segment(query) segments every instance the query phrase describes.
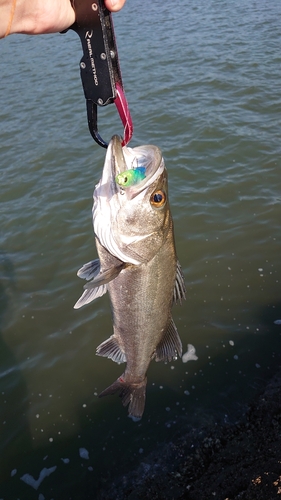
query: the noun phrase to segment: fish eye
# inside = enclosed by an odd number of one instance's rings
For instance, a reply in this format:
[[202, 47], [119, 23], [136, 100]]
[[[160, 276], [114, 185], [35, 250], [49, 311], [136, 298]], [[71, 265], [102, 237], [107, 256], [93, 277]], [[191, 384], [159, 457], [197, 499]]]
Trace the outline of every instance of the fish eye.
[[162, 206], [165, 204], [166, 200], [166, 194], [161, 190], [157, 190], [151, 195], [150, 200], [151, 205], [157, 208], [163, 207]]

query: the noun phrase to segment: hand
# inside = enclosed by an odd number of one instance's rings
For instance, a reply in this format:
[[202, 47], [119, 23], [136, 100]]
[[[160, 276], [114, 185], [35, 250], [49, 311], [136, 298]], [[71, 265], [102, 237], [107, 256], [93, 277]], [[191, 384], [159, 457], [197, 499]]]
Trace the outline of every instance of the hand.
[[[8, 34], [17, 33], [30, 34], [32, 35], [59, 32], [69, 28], [75, 21], [75, 13], [70, 3], [70, 0], [0, 0], [0, 39]], [[111, 11], [117, 11], [122, 8], [126, 0], [104, 0], [107, 8]], [[10, 30], [7, 29], [11, 22]]]

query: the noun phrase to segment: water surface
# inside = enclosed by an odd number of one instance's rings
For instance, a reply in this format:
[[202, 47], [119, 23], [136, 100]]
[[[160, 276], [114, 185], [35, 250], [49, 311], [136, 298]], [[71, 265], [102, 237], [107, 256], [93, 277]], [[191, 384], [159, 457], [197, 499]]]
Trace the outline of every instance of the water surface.
[[[120, 376], [122, 368], [109, 360], [95, 356], [95, 348], [112, 333], [109, 301], [107, 295], [81, 310], [72, 310], [84, 284], [75, 275], [79, 267], [96, 256], [91, 221], [92, 192], [101, 172], [105, 152], [94, 143], [88, 131], [84, 98], [79, 73], [80, 43], [76, 33], [32, 37], [13, 36], [1, 41], [0, 122], [1, 177], [0, 292], [0, 452], [1, 468], [0, 499], [90, 499], [117, 473], [125, 474], [132, 465], [138, 465], [155, 446], [192, 426], [199, 430], [205, 423], [234, 420], [243, 407], [280, 365], [280, 252], [281, 188], [280, 173], [281, 53], [280, 2], [203, 1], [165, 5], [158, 1], [135, 1], [113, 16], [124, 83], [135, 126], [132, 147], [149, 142], [162, 148], [169, 174], [170, 201], [174, 219], [178, 256], [184, 271], [187, 288], [187, 302], [172, 312], [186, 351], [188, 343], [194, 345], [199, 360], [184, 364], [181, 360], [168, 364], [152, 363], [149, 370], [146, 409], [142, 422], [132, 423], [117, 397], [98, 399], [97, 394]], [[100, 110], [100, 130], [105, 139], [122, 131], [113, 105]]]

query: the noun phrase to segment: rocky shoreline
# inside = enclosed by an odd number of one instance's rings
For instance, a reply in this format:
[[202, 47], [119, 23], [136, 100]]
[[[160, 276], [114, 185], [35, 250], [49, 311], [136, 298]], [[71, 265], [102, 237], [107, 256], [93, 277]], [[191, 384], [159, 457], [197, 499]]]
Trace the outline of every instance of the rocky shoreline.
[[267, 385], [265, 389], [251, 402], [237, 423], [217, 425], [203, 430], [198, 434], [192, 431], [171, 443], [167, 443], [150, 455], [140, 467], [115, 481], [107, 491], [99, 491], [98, 500], [135, 500], [139, 499], [188, 500], [209, 500], [213, 498], [217, 500], [266, 500], [281, 499], [281, 370]]

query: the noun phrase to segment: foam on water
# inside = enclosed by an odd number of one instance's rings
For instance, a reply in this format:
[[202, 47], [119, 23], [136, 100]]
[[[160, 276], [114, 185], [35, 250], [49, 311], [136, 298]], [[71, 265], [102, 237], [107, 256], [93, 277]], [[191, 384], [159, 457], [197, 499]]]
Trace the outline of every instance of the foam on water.
[[55, 466], [54, 466], [50, 468], [43, 468], [41, 471], [37, 480], [30, 474], [28, 473], [24, 474], [20, 479], [28, 485], [37, 490], [41, 484], [43, 480], [55, 471], [57, 467]]
[[183, 363], [187, 363], [187, 362], [192, 360], [194, 361], [198, 360], [198, 358], [196, 354], [196, 350], [194, 346], [192, 344], [188, 344], [187, 347], [187, 352], [182, 355], [182, 359]]

